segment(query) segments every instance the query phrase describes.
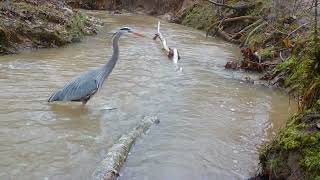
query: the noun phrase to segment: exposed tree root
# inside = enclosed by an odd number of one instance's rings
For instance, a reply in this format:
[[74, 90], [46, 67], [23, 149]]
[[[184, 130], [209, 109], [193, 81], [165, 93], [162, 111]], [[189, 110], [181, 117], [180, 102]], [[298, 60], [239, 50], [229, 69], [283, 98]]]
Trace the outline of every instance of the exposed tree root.
[[212, 24], [207, 30], [207, 34], [214, 28], [218, 25], [219, 28], [222, 24], [230, 22], [238, 21], [249, 20], [254, 20], [252, 21], [260, 19], [260, 17], [254, 16], [239, 16], [237, 17], [229, 18], [225, 18], [220, 21], [217, 22]]
[[151, 125], [156, 124], [160, 122], [157, 118], [158, 117], [145, 117], [140, 123], [127, 134], [121, 136], [117, 143], [112, 146], [108, 153], [106, 157], [95, 170], [93, 174], [92, 175], [92, 180], [116, 180], [119, 175], [118, 171], [119, 172], [125, 161], [132, 146], [138, 137], [140, 136], [149, 129]]
[[234, 39], [238, 37], [243, 35], [245, 33], [250, 29], [261, 23], [263, 20], [264, 19], [258, 19], [258, 20], [244, 28], [240, 31], [233, 35], [232, 38]]

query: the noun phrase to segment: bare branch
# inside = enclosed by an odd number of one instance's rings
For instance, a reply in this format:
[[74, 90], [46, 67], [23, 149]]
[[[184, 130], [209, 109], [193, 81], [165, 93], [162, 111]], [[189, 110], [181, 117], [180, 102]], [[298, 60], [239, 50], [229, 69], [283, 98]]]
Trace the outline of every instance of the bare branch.
[[232, 22], [236, 21], [245, 20], [257, 20], [261, 18], [257, 16], [239, 16], [237, 17], [230, 18], [224, 19], [222, 19], [222, 20], [215, 23], [211, 25], [210, 26], [207, 30], [207, 35], [215, 26], [219, 25], [218, 27], [224, 23]]
[[289, 37], [295, 33], [303, 27], [309, 24], [308, 22], [304, 24], [303, 24], [291, 32], [289, 33], [285, 39], [289, 38]]
[[160, 31], [160, 21], [158, 21], [157, 33], [153, 39], [153, 40], [157, 40], [155, 39], [159, 38], [162, 44], [163, 48], [166, 52], [167, 56], [171, 59], [176, 63], [177, 63], [180, 58], [180, 56], [178, 50], [175, 48], [172, 49], [168, 47], [166, 40], [163, 36], [161, 32]]

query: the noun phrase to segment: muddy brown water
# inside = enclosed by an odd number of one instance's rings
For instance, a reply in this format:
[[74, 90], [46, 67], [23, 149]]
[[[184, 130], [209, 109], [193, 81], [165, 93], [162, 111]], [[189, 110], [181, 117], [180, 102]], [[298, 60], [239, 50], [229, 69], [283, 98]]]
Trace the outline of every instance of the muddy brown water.
[[[170, 46], [177, 47], [180, 51], [182, 58], [179, 64], [183, 71], [178, 71], [175, 65], [166, 58], [160, 49], [160, 45], [151, 40], [156, 30], [157, 19], [138, 15], [113, 17], [103, 12], [90, 12], [102, 18], [106, 25], [97, 36], [86, 38], [83, 42], [55, 49], [45, 49], [14, 55], [0, 57], [0, 179], [48, 179], [52, 180], [69, 179], [89, 179], [94, 169], [120, 135], [126, 132], [132, 127], [145, 115], [157, 115], [161, 121], [159, 125], [152, 127], [150, 131], [136, 142], [120, 174], [122, 180], [145, 180], [244, 179], [255, 173], [257, 166], [257, 147], [275, 131], [284, 125], [285, 121], [292, 110], [288, 97], [279, 92], [259, 86], [243, 83], [233, 79], [235, 73], [224, 70], [223, 66], [227, 60], [239, 56], [239, 49], [225, 42], [213, 39], [206, 39], [204, 33], [196, 30], [178, 25], [163, 23], [162, 31]], [[73, 77], [86, 70], [102, 65], [111, 52], [110, 36], [120, 26], [129, 26], [146, 34], [148, 38], [123, 37], [120, 41], [120, 60], [101, 91], [84, 107], [76, 103], [60, 103], [48, 104], [46, 100], [51, 92], [62, 86]], [[115, 110], [107, 110], [110, 106]]]

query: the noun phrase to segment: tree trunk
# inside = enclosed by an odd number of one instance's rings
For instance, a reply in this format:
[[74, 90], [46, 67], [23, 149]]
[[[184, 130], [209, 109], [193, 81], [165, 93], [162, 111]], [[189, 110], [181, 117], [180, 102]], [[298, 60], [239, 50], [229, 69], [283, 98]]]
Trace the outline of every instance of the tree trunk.
[[139, 137], [149, 129], [151, 125], [156, 124], [160, 122], [157, 117], [145, 117], [142, 121], [127, 134], [121, 136], [117, 143], [113, 145], [106, 156], [106, 158], [101, 162], [92, 175], [92, 180], [116, 180], [119, 175], [118, 171], [119, 172], [125, 161], [132, 146], [138, 137]]

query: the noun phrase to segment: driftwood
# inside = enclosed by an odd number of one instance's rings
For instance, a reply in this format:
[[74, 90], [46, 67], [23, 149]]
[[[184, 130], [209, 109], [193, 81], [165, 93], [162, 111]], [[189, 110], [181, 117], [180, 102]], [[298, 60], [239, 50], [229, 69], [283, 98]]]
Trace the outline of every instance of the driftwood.
[[160, 31], [160, 21], [158, 21], [158, 25], [157, 32], [154, 37], [153, 40], [159, 39], [161, 42], [162, 46], [166, 53], [168, 57], [168, 58], [172, 59], [175, 63], [177, 63], [179, 59], [180, 61], [180, 55], [177, 49], [176, 48], [172, 48], [174, 49], [168, 47], [166, 39], [165, 39]]
[[117, 143], [112, 146], [107, 155], [105, 159], [101, 162], [92, 175], [92, 180], [116, 180], [119, 175], [118, 171], [119, 172], [127, 157], [130, 150], [136, 139], [149, 129], [152, 124], [156, 124], [160, 122], [157, 118], [158, 117], [145, 117], [140, 123], [127, 134], [121, 136]]

